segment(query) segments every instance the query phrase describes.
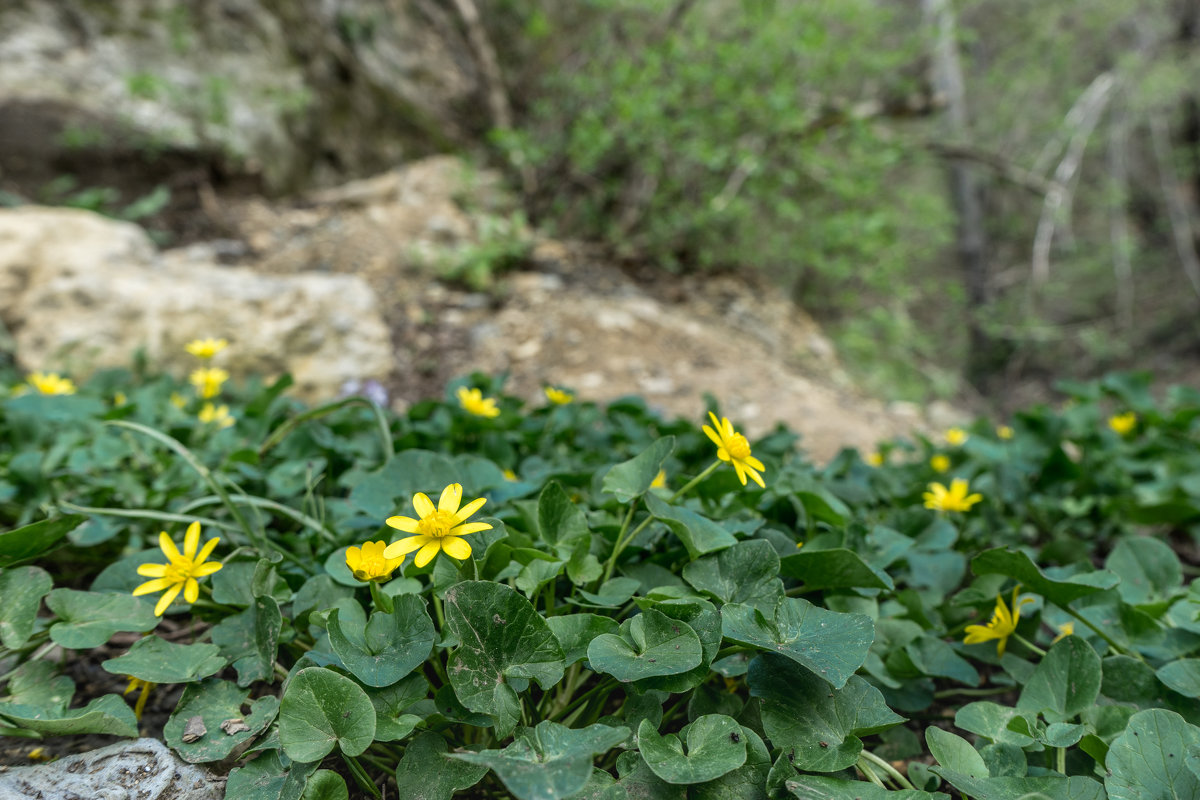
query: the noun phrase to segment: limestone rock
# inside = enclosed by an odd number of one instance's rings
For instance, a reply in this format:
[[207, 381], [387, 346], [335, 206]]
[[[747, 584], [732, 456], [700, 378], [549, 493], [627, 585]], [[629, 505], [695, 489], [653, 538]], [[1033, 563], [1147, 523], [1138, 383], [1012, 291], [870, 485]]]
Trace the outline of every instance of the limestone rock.
[[47, 800], [66, 800], [85, 797], [103, 800], [217, 800], [223, 799], [225, 781], [201, 768], [178, 759], [160, 740], [145, 738], [117, 744], [80, 754], [66, 756], [46, 764], [9, 768], [0, 773], [0, 800], [27, 800], [32, 797]]
[[144, 348], [151, 364], [182, 374], [194, 365], [182, 349], [187, 340], [205, 336], [226, 337], [232, 344], [217, 363], [234, 375], [293, 373], [297, 394], [308, 399], [332, 397], [346, 380], [387, 377], [392, 361], [390, 337], [370, 288], [358, 277], [309, 273], [285, 276], [261, 275], [249, 269], [220, 266], [205, 259], [204, 250], [159, 254], [138, 227], [77, 210], [25, 207], [0, 212], [0, 317], [15, 335], [18, 362], [27, 369], [65, 369], [75, 377], [101, 366], [128, 366], [136, 349]]

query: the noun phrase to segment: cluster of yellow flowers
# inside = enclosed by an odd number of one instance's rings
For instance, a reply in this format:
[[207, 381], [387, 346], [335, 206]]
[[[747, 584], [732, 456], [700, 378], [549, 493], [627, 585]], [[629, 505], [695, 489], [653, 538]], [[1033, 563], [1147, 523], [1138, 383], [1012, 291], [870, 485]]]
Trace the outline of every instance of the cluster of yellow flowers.
[[[482, 391], [476, 388], [459, 387], [455, 392], [461, 408], [469, 414], [486, 418], [494, 418], [500, 415], [501, 411], [496, 398], [483, 396]], [[552, 386], [546, 386], [542, 388], [548, 401], [554, 405], [567, 405], [574, 401], [574, 394], [563, 389]]]
[[40, 394], [47, 395], [70, 395], [76, 393], [76, 387], [72, 381], [55, 373], [44, 373], [39, 371], [29, 375], [27, 379], [29, 385]]
[[211, 365], [214, 357], [228, 346], [227, 340], [208, 338], [190, 341], [185, 347], [186, 351], [200, 360], [204, 365], [190, 372], [189, 381], [195, 388], [199, 396], [206, 401], [196, 416], [202, 424], [214, 424], [221, 428], [232, 426], [236, 421], [230, 413], [227, 405], [216, 405], [212, 400], [219, 395], [222, 386], [230, 377], [228, 371]]

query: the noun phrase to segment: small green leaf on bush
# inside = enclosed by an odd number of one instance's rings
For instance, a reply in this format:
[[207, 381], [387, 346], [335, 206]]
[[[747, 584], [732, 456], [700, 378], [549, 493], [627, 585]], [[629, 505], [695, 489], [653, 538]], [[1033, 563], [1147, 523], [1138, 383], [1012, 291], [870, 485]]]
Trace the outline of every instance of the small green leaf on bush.
[[[746, 760], [746, 742], [742, 736], [741, 727], [733, 718], [724, 715], [713, 714], [701, 717], [683, 729], [678, 736], [670, 733], [662, 737], [648, 720], [642, 720], [638, 732], [638, 747], [650, 769], [663, 780], [672, 784], [692, 784], [712, 781], [742, 766]], [[685, 754], [683, 740], [687, 744]]]
[[609, 608], [618, 607], [626, 603], [640, 587], [640, 582], [634, 578], [626, 577], [617, 577], [604, 582], [596, 593], [580, 589], [579, 594], [595, 605]]
[[219, 649], [215, 644], [203, 643], [189, 645], [169, 642], [151, 634], [134, 643], [124, 655], [102, 662], [101, 667], [112, 674], [125, 675], [160, 684], [183, 683], [199, 680], [215, 673], [226, 665], [226, 661], [219, 653]]
[[1188, 723], [1177, 713], [1161, 709], [1151, 709], [1138, 712], [1131, 717], [1125, 731], [1112, 742], [1105, 763], [1108, 774], [1103, 784], [1111, 800], [1135, 800], [1189, 798], [1200, 797], [1200, 778], [1186, 766], [1185, 761], [1191, 747], [1200, 743], [1200, 728]]
[[[250, 693], [228, 681], [210, 678], [201, 682], [188, 685], [164, 728], [164, 738], [185, 760], [194, 763], [214, 762], [225, 759], [241, 744], [259, 735], [276, 718], [280, 700], [271, 694], [250, 701], [250, 713], [242, 711]], [[190, 742], [184, 741], [183, 737], [189, 720], [198, 716], [203, 720], [205, 732], [200, 738]], [[236, 732], [229, 734], [223, 725]], [[231, 720], [242, 722], [235, 725]]]
[[767, 607], [773, 607], [783, 592], [783, 585], [779, 579], [780, 559], [773, 546], [765, 540], [757, 539], [739, 542], [718, 553], [695, 560], [685, 566], [682, 572], [683, 578], [697, 590], [713, 596], [725, 603], [742, 603], [759, 604], [755, 601], [765, 601]]
[[349, 800], [349, 792], [344, 779], [337, 773], [330, 770], [320, 769], [309, 777], [304, 789], [302, 800]]
[[53, 588], [53, 580], [47, 572], [34, 565], [0, 571], [0, 597], [4, 598], [0, 606], [0, 642], [5, 648], [16, 649], [25, 644], [31, 634], [42, 599]]
[[1178, 557], [1167, 544], [1151, 536], [1140, 536], [1120, 540], [1105, 561], [1105, 568], [1121, 577], [1117, 589], [1123, 601], [1134, 605], [1169, 597], [1173, 591], [1182, 585], [1182, 568]]
[[640, 753], [635, 751], [628, 751], [618, 756], [617, 767], [619, 777], [619, 785], [626, 789], [627, 797], [660, 800], [685, 800], [688, 788], [684, 785], [672, 785], [665, 782], [652, 771]]
[[153, 603], [128, 594], [116, 593], [88, 592], [59, 588], [51, 591], [46, 597], [46, 604], [60, 619], [50, 627], [49, 633], [52, 640], [64, 647], [72, 649], [88, 649], [105, 644], [113, 634], [121, 631], [144, 632], [156, 628], [160, 618], [153, 613]]
[[977, 575], [999, 574], [1012, 578], [1021, 584], [1024, 592], [1040, 595], [1046, 600], [1065, 609], [1076, 599], [1109, 589], [1118, 584], [1120, 578], [1111, 572], [1099, 571], [1074, 575], [1065, 580], [1057, 580], [1047, 577], [1025, 552], [996, 548], [984, 552], [974, 557], [971, 562], [972, 571]]
[[704, 554], [730, 547], [737, 543], [737, 539], [723, 527], [701, 515], [688, 509], [671, 505], [652, 494], [646, 494], [645, 499], [647, 508], [653, 516], [663, 522], [680, 540], [688, 551], [690, 557], [694, 559]]
[[1171, 662], [1158, 669], [1156, 675], [1161, 682], [1172, 690], [1187, 697], [1196, 698], [1200, 697], [1200, 659], [1190, 658]]
[[405, 800], [451, 800], [457, 792], [468, 789], [478, 783], [488, 771], [488, 766], [470, 763], [449, 757], [448, 746], [443, 738], [435, 733], [427, 732], [419, 735], [409, 743], [395, 773], [397, 785], [403, 788]]
[[657, 676], [683, 673], [699, 665], [703, 656], [702, 644], [696, 633], [689, 625], [652, 609], [648, 609], [622, 625], [621, 634], [605, 634], [594, 638], [588, 647], [587, 659], [595, 671], [610, 674], [623, 683]]
[[587, 537], [589, 533], [586, 517], [581, 509], [574, 504], [567, 493], [557, 481], [550, 481], [539, 495], [537, 509], [538, 526], [543, 540], [550, 545], [568, 545], [576, 539]]
[[1093, 705], [1099, 693], [1102, 677], [1101, 661], [1094, 649], [1080, 637], [1068, 636], [1053, 645], [1034, 671], [1033, 675], [1023, 688], [1016, 706], [1018, 710], [1043, 714], [1048, 722], [1062, 722], [1068, 720]]
[[924, 733], [930, 752], [941, 767], [976, 778], [988, 778], [990, 773], [980, 753], [965, 739], [935, 726], [929, 726]]
[[53, 716], [58, 716], [70, 703], [75, 691], [75, 684], [69, 677], [56, 674], [56, 668], [45, 660], [27, 661], [19, 666], [10, 676], [7, 689], [10, 702], [18, 705], [35, 706], [51, 711]]
[[376, 730], [375, 739], [382, 742], [399, 740], [408, 736], [416, 725], [421, 721], [421, 717], [403, 712], [410, 706], [428, 696], [429, 685], [422, 673], [417, 672], [388, 687], [380, 689], [368, 689], [367, 693], [376, 712]]
[[856, 763], [863, 746], [860, 736], [880, 732], [905, 720], [890, 710], [879, 691], [858, 676], [851, 676], [841, 689], [830, 689], [829, 684], [791, 659], [767, 652], [755, 658], [747, 672], [751, 695], [760, 699], [760, 710], [766, 735], [776, 747], [781, 749], [795, 768], [820, 772], [834, 772]]
[[603, 478], [602, 491], [615, 494], [621, 503], [626, 503], [645, 494], [667, 458], [674, 449], [674, 436], [667, 436], [656, 441], [640, 454], [629, 460], [616, 465], [609, 469]]
[[87, 516], [75, 514], [44, 520], [9, 531], [0, 533], [0, 567], [6, 567], [37, 556], [48, 551], [69, 532], [87, 520]]
[[894, 583], [887, 573], [868, 564], [854, 551], [842, 548], [820, 550], [805, 548], [782, 559], [780, 574], [803, 581], [806, 590], [817, 590], [833, 588], [861, 588], [894, 589]]
[[836, 687], [842, 687], [864, 662], [874, 638], [874, 627], [871, 619], [865, 615], [828, 611], [799, 598], [782, 598], [769, 617], [753, 606], [730, 603], [721, 608], [723, 634], [726, 638], [782, 654], [811, 670]]
[[525, 598], [508, 586], [487, 581], [469, 581], [456, 584], [447, 591], [444, 604], [447, 626], [461, 644], [450, 656], [447, 666], [450, 682], [463, 705], [471, 711], [496, 715], [500, 713], [505, 697], [496, 695], [496, 688], [510, 680], [533, 679], [545, 690], [562, 679], [564, 666], [562, 649], [546, 621]]
[[741, 725], [741, 737], [746, 744], [747, 752], [746, 762], [740, 767], [712, 781], [692, 786], [689, 790], [689, 796], [694, 800], [767, 800], [766, 787], [769, 772], [772, 764], [769, 752], [759, 735], [749, 728]]
[[373, 742], [376, 730], [375, 710], [365, 692], [353, 681], [327, 669], [312, 666], [301, 670], [292, 676], [284, 692], [279, 709], [279, 740], [286, 754], [295, 761], [308, 762], [321, 760], [336, 747], [348, 756], [358, 756]]
[[559, 800], [575, 794], [589, 782], [593, 768], [593, 757], [604, 753], [628, 739], [630, 731], [626, 728], [594, 724], [582, 729], [571, 729], [547, 719], [531, 729], [521, 729], [512, 744], [502, 750], [487, 750], [476, 753], [453, 753], [450, 757], [492, 769], [518, 800]]
[[435, 630], [422, 597], [406, 594], [394, 598], [394, 614], [374, 612], [365, 625], [343, 624], [336, 608], [328, 617], [328, 631], [331, 646], [348, 670], [368, 687], [384, 687], [395, 683], [425, 662], [431, 653], [435, 638]]
[[42, 707], [26, 706], [8, 703], [0, 703], [0, 717], [19, 727], [46, 735], [103, 734], [130, 737], [138, 736], [138, 725], [133, 711], [119, 695], [109, 694], [94, 699], [83, 708], [64, 711], [56, 715], [51, 715]]

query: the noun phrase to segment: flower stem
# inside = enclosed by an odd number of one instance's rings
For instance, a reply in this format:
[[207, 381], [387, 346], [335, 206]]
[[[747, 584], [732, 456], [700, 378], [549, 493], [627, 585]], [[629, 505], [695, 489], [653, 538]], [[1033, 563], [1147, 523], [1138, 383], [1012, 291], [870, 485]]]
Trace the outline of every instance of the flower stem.
[[369, 793], [373, 798], [380, 799], [381, 795], [378, 789], [366, 773], [364, 769], [355, 757], [348, 755], [343, 752], [342, 756], [351, 774], [360, 788]]
[[703, 471], [692, 479], [672, 495], [669, 502], [674, 503], [675, 501], [713, 473], [722, 463], [721, 459], [717, 459]]
[[885, 771], [897, 785], [904, 789], [915, 790], [917, 789], [908, 779], [888, 762], [869, 751], [864, 749], [860, 754], [860, 760], [865, 759], [875, 764]]
[[869, 761], [861, 756], [856, 763], [857, 768], [873, 783], [886, 790], [887, 788], [883, 781], [879, 778], [871, 767]]
[[625, 544], [625, 537], [631, 523], [637, 504], [636, 500], [631, 503], [628, 511], [623, 521], [613, 548], [600, 581], [592, 588], [596, 589], [611, 577], [617, 557]]
[[1045, 657], [1047, 653], [1045, 650], [1029, 641], [1014, 631], [1011, 635], [1028, 649], [1040, 657]]
[[1120, 645], [1101, 629], [1074, 609], [1068, 606], [1063, 606], [1064, 610], [1076, 619], [1083, 623], [1109, 645], [1116, 653], [1130, 656], [1140, 661], [1145, 661], [1137, 651], [1130, 651]]
[[1056, 748], [1056, 765], [1057, 771], [1065, 775], [1066, 773], [1066, 750], [1063, 746]]

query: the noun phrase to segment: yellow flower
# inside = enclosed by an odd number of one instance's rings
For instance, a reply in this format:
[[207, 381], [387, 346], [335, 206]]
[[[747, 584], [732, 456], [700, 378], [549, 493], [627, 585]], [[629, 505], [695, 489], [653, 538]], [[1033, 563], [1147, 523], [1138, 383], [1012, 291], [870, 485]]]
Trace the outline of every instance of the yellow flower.
[[509, 469], [503, 469], [503, 476], [506, 480], [511, 482], [515, 482], [519, 480], [518, 476], [513, 470]]
[[968, 495], [969, 487], [968, 480], [957, 478], [952, 481], [949, 491], [942, 483], [929, 483], [929, 490], [923, 494], [925, 508], [941, 511], [969, 511], [972, 505], [982, 500], [982, 495], [977, 493]]
[[55, 373], [35, 372], [28, 376], [28, 383], [42, 395], [69, 395], [76, 393], [76, 387], [70, 379], [62, 377]]
[[878, 467], [883, 465], [885, 461], [883, 454], [879, 452], [872, 452], [867, 456], [866, 461], [868, 464], [874, 467]]
[[113, 404], [118, 407], [125, 405], [128, 401], [127, 395], [124, 392], [118, 391], [114, 394], [113, 400]]
[[758, 472], [766, 470], [761, 461], [751, 455], [751, 448], [745, 436], [735, 431], [731, 422], [725, 416], [718, 419], [713, 412], [708, 412], [714, 427], [703, 425], [703, 432], [718, 446], [717, 458], [732, 464], [742, 485], [747, 485], [747, 474], [761, 487], [765, 489], [765, 484]]
[[1109, 427], [1119, 435], [1123, 436], [1133, 431], [1137, 424], [1138, 420], [1136, 413], [1129, 411], [1124, 413], [1113, 416], [1109, 418], [1108, 423]]
[[666, 477], [665, 470], [660, 469], [652, 481], [650, 488], [667, 488]]
[[45, 752], [44, 746], [39, 746], [30, 750], [27, 757], [31, 760], [38, 761], [47, 760], [51, 757]]
[[135, 705], [135, 716], [140, 722], [149, 693], [156, 687], [156, 683], [129, 676], [129, 682], [123, 694], [127, 696], [131, 692], [137, 689], [141, 690], [137, 701]]
[[1074, 625], [1073, 621], [1068, 621], [1058, 626], [1058, 635], [1052, 640], [1052, 644], [1059, 641], [1064, 638], [1074, 635]]
[[969, 437], [967, 432], [962, 429], [957, 427], [953, 427], [946, 431], [944, 435], [945, 441], [951, 446], [957, 447], [965, 443]]
[[951, 466], [951, 462], [949, 457], [943, 454], [935, 454], [930, 460], [930, 465], [933, 470], [939, 473], [947, 472]]
[[173, 392], [170, 396], [169, 400], [172, 405], [179, 409], [183, 409], [187, 403], [186, 399], [182, 395], [177, 392]]
[[997, 640], [997, 657], [1003, 657], [1007, 638], [1015, 632], [1020, 618], [1020, 606], [1033, 602], [1033, 598], [1027, 597], [1018, 601], [1019, 584], [1013, 590], [1011, 613], [1001, 597], [997, 595], [995, 608], [991, 620], [985, 625], [969, 625], [964, 629], [967, 634], [964, 640], [964, 644], [982, 643], [993, 639]]
[[552, 403], [558, 405], [563, 405], [571, 403], [575, 397], [572, 393], [549, 386], [545, 386], [544, 392], [548, 400]]
[[345, 556], [346, 562], [356, 579], [364, 582], [375, 581], [380, 582], [388, 580], [393, 572], [404, 561], [403, 556], [394, 558], [386, 558], [384, 554], [386, 545], [383, 540], [373, 542], [368, 541], [363, 544], [361, 548], [353, 546], [347, 548]]
[[228, 345], [228, 341], [223, 338], [219, 339], [206, 338], [191, 341], [185, 345], [187, 352], [194, 356], [203, 360], [207, 360], [211, 359]]
[[229, 412], [227, 405], [216, 406], [211, 402], [206, 402], [198, 414], [198, 418], [200, 422], [205, 424], [214, 423], [218, 424], [222, 428], [226, 428], [235, 424], [235, 419]]
[[462, 408], [472, 415], [493, 418], [500, 414], [496, 399], [491, 397], [484, 398], [480, 389], [461, 387], [457, 391], [457, 396]]
[[216, 396], [220, 391], [222, 385], [229, 377], [229, 373], [223, 369], [211, 367], [194, 370], [190, 375], [189, 380], [196, 388], [202, 398], [209, 399]]
[[999, 438], [1003, 440], [1009, 440], [1013, 438], [1014, 434], [1013, 428], [1007, 425], [1001, 425], [996, 428], [996, 433]]
[[465, 521], [486, 503], [485, 497], [475, 500], [460, 508], [463, 487], [455, 482], [444, 489], [436, 509], [428, 496], [421, 492], [413, 496], [412, 504], [420, 519], [403, 516], [392, 516], [384, 521], [388, 526], [414, 535], [392, 543], [385, 548], [383, 555], [388, 559], [401, 557], [413, 551], [418, 551], [413, 563], [418, 567], [424, 567], [442, 549], [451, 557], [462, 560], [471, 556], [471, 545], [461, 536], [493, 528], [487, 523]]
[[169, 563], [164, 564], [143, 564], [137, 568], [137, 574], [154, 579], [141, 584], [133, 590], [133, 595], [137, 596], [164, 591], [155, 608], [155, 614], [161, 616], [182, 589], [186, 601], [193, 604], [198, 598], [199, 587], [197, 579], [215, 573], [224, 566], [218, 562], [204, 563], [219, 541], [218, 537], [210, 538], [197, 554], [201, 524], [197, 521], [190, 524], [186, 532], [182, 555], [166, 532], [160, 532], [159, 544]]

